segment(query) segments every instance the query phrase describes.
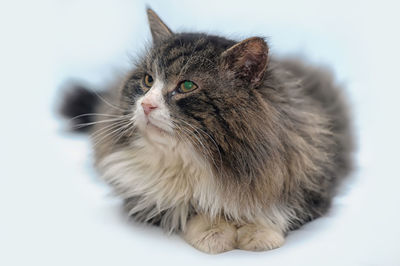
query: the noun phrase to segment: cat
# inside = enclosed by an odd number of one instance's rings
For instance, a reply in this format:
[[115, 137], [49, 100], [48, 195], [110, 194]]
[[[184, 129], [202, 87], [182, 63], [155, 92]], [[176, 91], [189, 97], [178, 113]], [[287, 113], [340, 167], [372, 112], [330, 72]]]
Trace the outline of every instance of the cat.
[[159, 225], [169, 233], [177, 232], [191, 245], [204, 252], [214, 254], [236, 249], [259, 251], [274, 249], [283, 245], [288, 232], [326, 213], [341, 181], [351, 170], [353, 144], [350, 117], [343, 91], [336, 85], [329, 71], [308, 65], [298, 59], [276, 59], [271, 56], [266, 41], [260, 37], [252, 37], [238, 42], [222, 37], [199, 33], [175, 33], [149, 8], [147, 12], [152, 39], [151, 47], [119, 84], [99, 93], [92, 91], [81, 85], [74, 85], [65, 96], [61, 111], [64, 116], [72, 118], [76, 130], [89, 132], [93, 143], [95, 166], [100, 175], [120, 195], [129, 214], [138, 221]]

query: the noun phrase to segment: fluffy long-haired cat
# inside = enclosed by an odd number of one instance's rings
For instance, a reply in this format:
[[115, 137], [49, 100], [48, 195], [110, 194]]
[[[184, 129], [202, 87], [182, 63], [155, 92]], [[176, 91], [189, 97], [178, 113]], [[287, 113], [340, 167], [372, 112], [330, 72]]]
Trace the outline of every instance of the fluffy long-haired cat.
[[267, 43], [261, 37], [252, 37], [239, 42], [221, 37], [198, 33], [173, 33], [150, 8], [147, 12], [153, 41], [152, 45], [119, 85], [99, 93], [95, 93], [81, 86], [75, 86], [66, 97], [62, 110], [65, 116], [72, 117], [76, 128], [90, 132], [95, 156], [95, 165], [104, 180], [108, 182], [123, 199], [129, 214], [137, 220], [158, 225], [170, 232], [179, 232], [185, 240], [199, 250], [209, 253], [218, 253], [236, 249], [259, 251], [281, 247], [288, 232], [324, 214], [328, 209], [340, 180], [348, 173], [351, 167], [350, 153], [352, 148], [348, 114], [341, 90], [334, 83], [329, 73], [316, 67], [308, 66], [296, 60], [276, 60], [270, 55]]

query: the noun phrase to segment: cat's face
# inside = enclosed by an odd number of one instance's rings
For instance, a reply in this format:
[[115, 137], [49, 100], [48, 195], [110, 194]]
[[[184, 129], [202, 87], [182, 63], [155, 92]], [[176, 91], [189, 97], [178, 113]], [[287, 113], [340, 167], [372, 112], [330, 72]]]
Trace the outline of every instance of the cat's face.
[[234, 44], [229, 41], [222, 39], [211, 40], [200, 35], [174, 35], [162, 42], [156, 44], [145, 58], [132, 74], [124, 89], [124, 98], [132, 98], [130, 102], [134, 111], [133, 122], [141, 133], [154, 138], [160, 135], [188, 135], [194, 131], [194, 127], [198, 127], [207, 117], [211, 117], [215, 111], [215, 106], [221, 106], [214, 100], [220, 100], [232, 93], [225, 89], [232, 86], [226, 78], [222, 77], [218, 65], [219, 54]]
[[222, 150], [218, 140], [223, 140], [225, 136], [231, 136], [237, 133], [234, 127], [240, 127], [245, 121], [247, 116], [259, 112], [260, 105], [253, 90], [261, 81], [267, 65], [267, 46], [261, 38], [251, 38], [237, 44], [233, 41], [219, 37], [200, 34], [174, 34], [156, 17], [149, 15], [149, 19], [153, 36], [153, 46], [131, 74], [123, 89], [121, 98], [125, 109], [133, 110], [132, 120], [141, 135], [148, 137], [153, 141], [164, 142], [175, 140], [189, 140], [196, 146], [208, 145], [208, 150]]

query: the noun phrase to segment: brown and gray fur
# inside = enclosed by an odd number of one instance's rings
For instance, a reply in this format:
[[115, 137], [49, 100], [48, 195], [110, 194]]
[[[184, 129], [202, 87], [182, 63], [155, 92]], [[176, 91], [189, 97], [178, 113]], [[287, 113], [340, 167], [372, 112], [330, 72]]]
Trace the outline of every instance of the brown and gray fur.
[[[180, 231], [187, 242], [201, 250], [210, 253], [217, 253], [237, 248], [251, 250], [266, 250], [282, 246], [286, 233], [326, 213], [340, 181], [350, 171], [352, 144], [348, 113], [343, 93], [335, 84], [329, 72], [296, 60], [277, 60], [272, 57], [263, 38], [255, 37], [239, 42], [221, 37], [197, 33], [173, 33], [151, 9], [147, 11], [153, 39], [153, 44], [121, 83], [96, 96], [80, 88], [66, 98], [62, 113], [70, 117], [78, 116], [78, 127], [90, 130], [94, 146], [96, 167], [104, 179], [109, 182], [124, 200], [126, 209], [136, 220], [161, 225], [167, 232]], [[135, 114], [139, 108], [137, 102], [147, 94], [142, 82], [145, 74], [155, 75], [162, 85], [162, 100], [169, 112], [165, 122], [172, 131], [160, 130], [153, 138], [136, 125]], [[198, 88], [187, 93], [177, 93], [176, 86], [182, 80], [193, 80]], [[99, 115], [84, 115], [95, 112]]]

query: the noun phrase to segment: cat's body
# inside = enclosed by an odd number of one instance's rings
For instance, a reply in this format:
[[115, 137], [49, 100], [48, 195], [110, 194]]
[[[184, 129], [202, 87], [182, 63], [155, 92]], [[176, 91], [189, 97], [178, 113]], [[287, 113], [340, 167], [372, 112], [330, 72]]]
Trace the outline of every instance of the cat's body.
[[168, 231], [182, 231], [185, 239], [196, 248], [213, 254], [237, 248], [251, 250], [265, 250], [278, 247], [283, 244], [285, 233], [326, 213], [339, 181], [350, 171], [351, 136], [347, 111], [341, 91], [334, 84], [329, 74], [323, 70], [307, 66], [298, 61], [270, 59], [267, 46], [262, 38], [250, 38], [239, 43], [219, 37], [192, 33], [175, 34], [149, 9], [149, 19], [154, 43], [148, 53], [120, 85], [104, 93], [107, 100], [100, 101], [90, 93], [81, 98], [83, 90], [67, 99], [65, 109], [70, 116], [84, 113], [73, 109], [79, 105], [90, 106], [89, 110], [108, 115], [98, 118], [91, 130], [93, 137], [96, 167], [101, 175], [124, 198], [126, 208], [136, 220], [158, 224]]

